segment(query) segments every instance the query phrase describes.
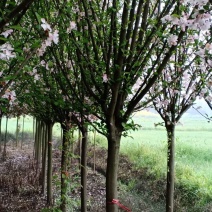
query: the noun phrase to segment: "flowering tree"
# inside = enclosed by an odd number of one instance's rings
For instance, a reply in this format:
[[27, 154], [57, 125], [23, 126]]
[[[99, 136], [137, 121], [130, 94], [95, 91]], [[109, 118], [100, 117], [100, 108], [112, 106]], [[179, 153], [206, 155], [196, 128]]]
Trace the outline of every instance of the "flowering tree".
[[[117, 189], [117, 176], [120, 142], [122, 134], [128, 129], [133, 128], [133, 123], [128, 122], [132, 113], [146, 105], [149, 101], [147, 93], [161, 75], [169, 62], [171, 57], [176, 50], [179, 43], [188, 39], [190, 35], [194, 35], [197, 31], [209, 29], [210, 23], [209, 5], [208, 1], [182, 1], [181, 4], [177, 1], [132, 1], [89, 1], [83, 0], [64, 3], [55, 3], [55, 9], [51, 9], [54, 16], [50, 15], [42, 21], [43, 29], [52, 33], [46, 20], [54, 24], [58, 29], [61, 44], [57, 47], [50, 48], [53, 65], [58, 73], [63, 76], [64, 81], [60, 85], [65, 94], [68, 87], [75, 96], [75, 102], [83, 108], [90, 114], [94, 114], [101, 121], [96, 123], [101, 127], [101, 133], [107, 137], [108, 141], [108, 151], [106, 185], [106, 205], [107, 211], [118, 211], [117, 205], [114, 203], [118, 196]], [[46, 55], [42, 51], [49, 45], [46, 41], [38, 53], [41, 57]], [[84, 89], [84, 99], [78, 91], [81, 85]], [[41, 14], [48, 14], [44, 7]]]
[[[40, 41], [35, 42], [33, 56], [36, 51], [37, 65], [49, 68], [53, 67], [54, 76], [64, 94], [69, 90], [71, 95], [74, 95], [74, 111], [84, 111], [88, 114], [92, 114], [100, 120], [96, 123], [99, 127], [99, 131], [107, 137], [108, 143], [108, 150], [106, 182], [106, 210], [112, 212], [118, 211], [117, 177], [120, 144], [121, 138], [125, 131], [135, 127], [130, 118], [133, 112], [142, 108], [151, 101], [148, 94], [150, 89], [164, 73], [164, 70], [167, 66], [178, 45], [188, 39], [198, 31], [210, 29], [210, 4], [207, 0], [200, 1], [196, 0], [190, 1], [171, 1], [115, 0], [111, 1], [103, 0], [92, 1], [82, 0], [82, 1], [75, 0], [62, 2], [57, 1], [53, 4], [48, 1], [34, 4], [39, 6], [36, 11], [32, 9], [31, 20], [35, 21], [33, 26], [29, 24], [33, 36]], [[39, 68], [29, 68], [30, 73], [39, 79]], [[25, 42], [26, 52], [31, 53]], [[80, 91], [80, 86], [84, 90], [83, 95]], [[48, 55], [44, 63], [41, 61]], [[204, 46], [204, 41], [198, 44]], [[49, 53], [52, 60], [48, 60]], [[171, 207], [167, 211], [172, 211]]]
[[[171, 59], [169, 64], [167, 66], [163, 71], [161, 76], [158, 80], [158, 83], [153, 86], [150, 90], [150, 96], [154, 93], [160, 91], [159, 95], [153, 100], [153, 104], [156, 110], [164, 121], [167, 133], [168, 144], [167, 165], [167, 180], [166, 211], [173, 211], [174, 207], [174, 182], [175, 174], [174, 167], [175, 161], [174, 157], [175, 153], [175, 128], [180, 119], [185, 112], [193, 105], [195, 100], [197, 96], [202, 96], [206, 95], [207, 91], [206, 86], [208, 81], [211, 77], [211, 73], [210, 71], [211, 67], [205, 57], [199, 56], [199, 48], [196, 44], [199, 37], [194, 38], [181, 44]], [[211, 44], [207, 43], [204, 49], [205, 54], [208, 56], [211, 54]], [[206, 43], [207, 41], [205, 36], [201, 38], [203, 38]]]
[[[1, 15], [0, 24], [0, 64], [1, 62], [0, 79], [1, 83], [0, 90], [0, 97], [4, 96], [15, 96], [13, 90], [12, 92], [8, 89], [12, 82], [11, 78], [13, 78], [18, 75], [18, 74], [28, 60], [26, 56], [26, 60], [24, 63], [23, 61], [15, 65], [14, 61], [13, 59], [17, 56], [21, 55], [16, 55], [15, 51], [20, 51], [20, 45], [15, 45], [16, 50], [11, 44], [14, 44], [14, 39], [17, 43], [16, 37], [14, 34], [19, 34], [20, 39], [20, 31], [24, 29], [19, 25], [26, 13], [29, 8], [34, 1], [35, 0], [23, 0], [22, 2], [18, 1], [4, 0], [0, 2]], [[9, 78], [8, 75], [12, 75], [14, 76]]]
[[[96, 2], [83, 0], [85, 1], [74, 1], [68, 5], [67, 11], [74, 11], [67, 13], [64, 11], [63, 23], [71, 22], [67, 29], [68, 36], [63, 33], [65, 39], [61, 41], [68, 50], [67, 57], [62, 56], [74, 67], [68, 72], [75, 77], [76, 84], [84, 83], [88, 106], [84, 103], [84, 107], [90, 108], [90, 112], [100, 119], [103, 124], [101, 133], [105, 134], [108, 140], [108, 151], [106, 185], [106, 205], [107, 211], [117, 211], [117, 206], [113, 200], [117, 198], [117, 179], [118, 159], [121, 136], [125, 130], [134, 127], [128, 121], [133, 112], [147, 104], [146, 95], [162, 73], [169, 62], [171, 57], [176, 50], [179, 43], [188, 39], [190, 34], [196, 33], [196, 31], [209, 29], [210, 25], [209, 3], [206, 1], [195, 1], [189, 2], [167, 1], [163, 2], [159, 1], [119, 1], [115, 0], [111, 2], [107, 1], [100, 1]], [[137, 87], [136, 92], [130, 92], [135, 84]], [[63, 71], [64, 76], [68, 80], [67, 72]], [[73, 85], [68, 84], [72, 90], [75, 90]]]

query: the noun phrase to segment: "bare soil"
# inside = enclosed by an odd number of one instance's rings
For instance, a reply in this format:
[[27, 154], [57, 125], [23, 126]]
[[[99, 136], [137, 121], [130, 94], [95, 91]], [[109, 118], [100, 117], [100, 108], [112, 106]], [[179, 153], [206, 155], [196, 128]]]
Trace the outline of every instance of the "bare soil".
[[[32, 145], [24, 145], [23, 149], [14, 147], [8, 144], [7, 149], [7, 154], [5, 160], [1, 157], [0, 162], [0, 212], [29, 212], [27, 211], [35, 212], [42, 211], [43, 208], [47, 208], [46, 201], [46, 196], [41, 195], [41, 189], [39, 182], [40, 173], [37, 169], [36, 163], [33, 158], [33, 149]], [[88, 152], [88, 211], [99, 212], [105, 212], [105, 196], [106, 192], [105, 187], [106, 153], [106, 150], [102, 149], [96, 149], [95, 153], [96, 155], [95, 168], [94, 165], [94, 152], [91, 146]], [[80, 185], [79, 164], [77, 159], [73, 159], [72, 164], [72, 168], [70, 172], [71, 184], [71, 190], [70, 194], [72, 202], [70, 203], [75, 207], [74, 211], [80, 211]], [[150, 209], [150, 206], [143, 199], [136, 200], [132, 193], [128, 193], [120, 187], [119, 190], [121, 203], [134, 211], [155, 211]], [[128, 184], [134, 177], [143, 176], [142, 170], [134, 170], [132, 164], [128, 161], [126, 157], [122, 156], [121, 155], [120, 160], [119, 181]], [[56, 204], [60, 192], [57, 183], [59, 178], [60, 156], [60, 150], [53, 150], [53, 175], [58, 177], [54, 177], [54, 203]], [[153, 183], [149, 183], [149, 179], [142, 179], [137, 189], [142, 191], [153, 188], [159, 186]], [[151, 201], [160, 201], [161, 197], [161, 191], [153, 193]]]

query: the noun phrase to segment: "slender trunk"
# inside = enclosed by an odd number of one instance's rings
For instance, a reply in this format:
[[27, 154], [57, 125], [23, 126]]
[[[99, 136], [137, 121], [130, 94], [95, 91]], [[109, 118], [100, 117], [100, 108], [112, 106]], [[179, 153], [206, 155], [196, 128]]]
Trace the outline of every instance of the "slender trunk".
[[60, 208], [62, 211], [63, 212], [67, 212], [67, 203], [68, 199], [67, 195], [68, 185], [68, 180], [69, 176], [68, 171], [69, 155], [70, 143], [69, 128], [68, 126], [64, 126], [63, 129], [62, 149], [61, 164], [61, 203]]
[[167, 184], [166, 203], [166, 212], [173, 212], [174, 208], [174, 187], [175, 169], [175, 126], [173, 125], [166, 125], [167, 135], [168, 141], [167, 160]]
[[35, 118], [33, 116], [33, 141], [35, 138]]
[[43, 122], [39, 121], [38, 128], [38, 133], [37, 148], [37, 159], [36, 157], [37, 163], [37, 170], [41, 169], [40, 168], [41, 160], [41, 151], [42, 149], [41, 150], [42, 145], [41, 147], [42, 133], [43, 128], [42, 130], [43, 125], [42, 127], [42, 123]]
[[96, 130], [94, 130], [94, 151], [93, 149], [94, 153], [93, 158], [93, 164], [94, 162], [93, 167], [93, 171], [95, 175], [96, 171]]
[[5, 132], [4, 145], [3, 156], [3, 160], [6, 160], [6, 148], [7, 140], [7, 136], [8, 122], [8, 117], [6, 117], [6, 127]]
[[2, 116], [0, 116], [0, 152], [2, 152], [2, 127], [1, 129], [2, 125]]
[[24, 139], [24, 115], [23, 117], [22, 130], [22, 137], [21, 148], [21, 150], [23, 145]]
[[81, 151], [82, 153], [81, 149], [82, 145], [81, 147], [82, 138], [80, 129], [78, 129], [78, 145], [77, 143], [79, 150], [78, 148], [78, 152], [79, 156], [78, 154], [79, 158], [79, 171], [81, 168]]
[[40, 121], [36, 120], [35, 127], [35, 133], [34, 148], [34, 159], [36, 159], [37, 161], [38, 155], [38, 139], [39, 135], [38, 137], [39, 133], [39, 122]]
[[48, 142], [48, 131], [46, 127], [46, 125], [44, 122], [43, 135], [43, 145], [44, 143], [42, 154], [42, 188], [41, 192], [44, 196], [45, 193], [46, 185], [46, 160], [47, 156]]
[[[71, 157], [71, 164], [73, 164], [74, 159], [75, 161], [74, 156], [73, 158], [74, 154], [74, 128], [71, 132], [71, 152], [73, 156]], [[70, 147], [69, 146], [69, 148], [70, 148]]]
[[47, 174], [47, 203], [48, 205], [52, 205], [52, 197], [53, 199], [52, 194], [52, 131], [53, 125], [52, 123], [48, 123], [47, 125], [48, 133], [48, 162], [47, 167], [48, 165]]
[[121, 132], [120, 132], [114, 127], [111, 131], [108, 137], [108, 156], [107, 161], [106, 180], [106, 211], [109, 212], [118, 212], [118, 207], [117, 205], [112, 203], [113, 199], [117, 199], [118, 195], [117, 188], [117, 178], [118, 170], [119, 156], [120, 144], [121, 136]]
[[81, 141], [82, 146], [81, 151], [82, 149], [81, 158], [81, 212], [86, 212], [87, 210], [87, 152], [88, 140], [88, 136], [87, 127], [83, 126], [82, 129], [82, 143]]
[[19, 117], [17, 116], [16, 129], [16, 147], [18, 147], [18, 142], [19, 128]]
[[63, 141], [63, 128], [61, 126], [61, 144]]

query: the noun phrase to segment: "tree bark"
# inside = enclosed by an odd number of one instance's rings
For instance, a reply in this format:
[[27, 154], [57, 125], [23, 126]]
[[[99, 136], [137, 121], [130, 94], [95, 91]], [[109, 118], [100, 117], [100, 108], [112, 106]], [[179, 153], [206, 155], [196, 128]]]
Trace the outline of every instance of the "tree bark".
[[48, 162], [47, 167], [48, 165], [47, 174], [47, 203], [48, 205], [52, 205], [52, 197], [53, 199], [52, 192], [52, 130], [53, 124], [51, 123], [47, 123], [48, 135]]
[[94, 141], [94, 148], [93, 153], [94, 151], [93, 160], [93, 164], [94, 162], [93, 169], [94, 174], [96, 174], [96, 131], [94, 128], [94, 139], [93, 137]]
[[24, 139], [24, 125], [25, 117], [23, 116], [22, 130], [22, 137], [21, 144], [21, 148], [22, 150]]
[[19, 128], [19, 118], [21, 117], [17, 116], [16, 129], [16, 147], [18, 147], [18, 137], [20, 129]]
[[2, 116], [0, 116], [0, 152], [2, 152], [2, 127], [1, 129], [2, 125]]
[[62, 142], [62, 148], [61, 165], [61, 201], [60, 210], [61, 208], [62, 212], [66, 212], [67, 210], [67, 202], [68, 196], [67, 198], [68, 182], [68, 177], [69, 179], [68, 172], [69, 155], [70, 143], [70, 138], [68, 134], [70, 128], [67, 126], [63, 126], [62, 124], [63, 134], [62, 132], [63, 137]]
[[8, 122], [8, 117], [6, 117], [6, 125], [5, 134], [4, 143], [3, 156], [3, 161], [7, 160], [6, 159], [6, 152], [7, 140], [7, 136]]
[[116, 129], [114, 126], [114, 128], [110, 127], [112, 128], [108, 136], [108, 156], [107, 161], [106, 180], [106, 211], [109, 212], [118, 212], [118, 207], [117, 205], [112, 203], [113, 199], [117, 199], [118, 195], [117, 188], [117, 178], [119, 159], [120, 142], [121, 138], [121, 132]]
[[167, 157], [167, 183], [166, 202], [166, 212], [173, 212], [174, 208], [174, 187], [175, 169], [175, 127], [172, 123], [171, 125], [166, 124], [167, 136], [168, 140]]
[[83, 126], [81, 130], [82, 132], [82, 139], [81, 146], [82, 144], [81, 151], [82, 149], [81, 156], [81, 212], [87, 212], [87, 152], [88, 138], [88, 134], [87, 127], [85, 126]]
[[41, 176], [42, 180], [42, 188], [41, 192], [44, 196], [45, 192], [46, 186], [46, 160], [47, 156], [48, 142], [48, 131], [45, 123], [44, 122], [43, 133], [43, 145], [44, 143], [42, 154], [42, 178]]

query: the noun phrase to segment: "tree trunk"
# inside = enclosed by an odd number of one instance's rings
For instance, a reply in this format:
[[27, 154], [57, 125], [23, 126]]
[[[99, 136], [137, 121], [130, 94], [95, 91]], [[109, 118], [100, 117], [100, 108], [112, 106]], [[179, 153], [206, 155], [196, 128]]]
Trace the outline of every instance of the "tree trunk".
[[62, 211], [63, 212], [67, 212], [67, 204], [68, 196], [67, 198], [68, 182], [69, 184], [68, 179], [69, 177], [68, 172], [69, 156], [70, 144], [69, 127], [67, 126], [62, 126], [63, 131], [62, 136], [63, 134], [62, 144], [62, 148], [61, 165], [61, 203], [60, 208]]
[[2, 117], [0, 115], [0, 152], [2, 152], [2, 127], [1, 129], [2, 125]]
[[8, 117], [6, 117], [6, 126], [5, 133], [4, 144], [3, 157], [3, 161], [7, 160], [6, 159], [6, 152], [7, 140], [7, 136], [8, 122]]
[[42, 159], [42, 178], [41, 176], [42, 180], [42, 188], [41, 192], [44, 196], [45, 192], [46, 186], [46, 160], [47, 156], [48, 142], [48, 131], [45, 123], [44, 122], [43, 133], [43, 144]]
[[25, 117], [23, 116], [22, 130], [22, 135], [21, 148], [22, 150], [24, 139], [24, 122], [25, 118], [24, 120]]
[[79, 163], [79, 170], [81, 170], [81, 151], [82, 153], [81, 149], [82, 145], [81, 146], [82, 140], [81, 131], [82, 130], [78, 129], [78, 140], [77, 144], [78, 150], [77, 149], [78, 153], [77, 153], [79, 157], [78, 159]]
[[174, 206], [174, 187], [175, 169], [175, 126], [173, 125], [166, 125], [167, 135], [168, 141], [167, 160], [167, 184], [166, 203], [166, 212], [173, 212]]
[[42, 130], [43, 130], [42, 128], [43, 126], [41, 121], [39, 121], [38, 126], [38, 135], [37, 140], [38, 138], [37, 143], [37, 159], [36, 157], [37, 163], [37, 170], [41, 169], [40, 168], [41, 160], [41, 156], [42, 152], [41, 154], [42, 146], [41, 147], [42, 140]]
[[47, 125], [48, 133], [48, 162], [47, 167], [48, 165], [47, 174], [47, 203], [48, 205], [52, 205], [52, 197], [53, 199], [52, 192], [52, 131], [53, 125], [52, 123], [48, 123]]
[[33, 118], [33, 136], [32, 134], [33, 138], [32, 138], [34, 141], [35, 137], [35, 123], [36, 121], [34, 117]]
[[39, 135], [38, 129], [38, 125], [39, 121], [36, 119], [35, 127], [35, 131], [34, 146], [34, 159], [37, 159], [38, 155], [37, 157], [38, 151], [38, 133]]
[[81, 141], [82, 146], [81, 151], [82, 149], [81, 156], [81, 212], [87, 212], [87, 154], [88, 136], [87, 127], [85, 126], [83, 126], [81, 130], [82, 132], [82, 143]]
[[93, 164], [94, 162], [93, 167], [93, 171], [95, 175], [96, 173], [96, 131], [94, 128], [94, 139], [93, 137], [94, 141], [94, 148], [93, 153], [94, 151], [93, 160]]
[[19, 128], [19, 116], [17, 116], [16, 129], [16, 147], [18, 147], [18, 137], [20, 129]]
[[115, 126], [113, 129], [111, 126], [111, 130], [110, 133], [108, 137], [108, 156], [107, 161], [106, 180], [106, 211], [109, 212], [118, 212], [118, 207], [117, 205], [112, 203], [113, 199], [117, 199], [118, 195], [117, 188], [117, 176], [118, 172], [119, 156], [120, 144], [121, 136], [121, 132], [116, 129]]

